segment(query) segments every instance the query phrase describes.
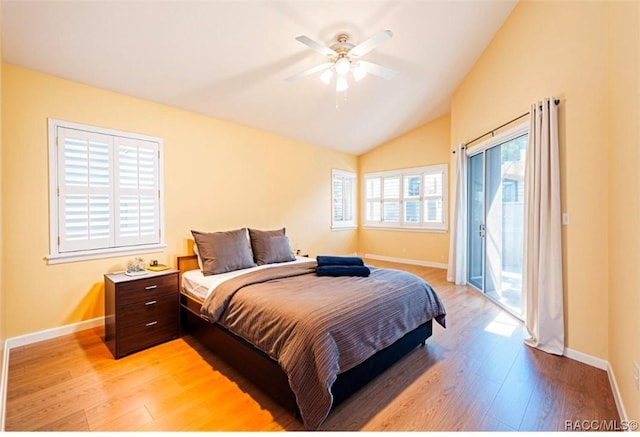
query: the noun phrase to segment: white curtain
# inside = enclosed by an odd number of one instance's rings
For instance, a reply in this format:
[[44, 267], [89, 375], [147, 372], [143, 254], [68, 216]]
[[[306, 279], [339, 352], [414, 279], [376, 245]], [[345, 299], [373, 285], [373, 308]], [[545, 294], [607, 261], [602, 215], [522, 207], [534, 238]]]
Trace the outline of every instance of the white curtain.
[[447, 276], [447, 280], [458, 285], [465, 285], [467, 278], [467, 164], [465, 145], [460, 143], [455, 150], [455, 196], [452, 207], [451, 216], [451, 225], [449, 255]]
[[548, 98], [531, 106], [530, 127], [526, 156], [525, 174], [524, 265], [522, 290], [524, 306], [525, 324], [530, 336], [525, 343], [549, 353], [560, 355], [564, 353], [563, 286], [562, 273], [560, 189], [557, 110], [554, 98]]

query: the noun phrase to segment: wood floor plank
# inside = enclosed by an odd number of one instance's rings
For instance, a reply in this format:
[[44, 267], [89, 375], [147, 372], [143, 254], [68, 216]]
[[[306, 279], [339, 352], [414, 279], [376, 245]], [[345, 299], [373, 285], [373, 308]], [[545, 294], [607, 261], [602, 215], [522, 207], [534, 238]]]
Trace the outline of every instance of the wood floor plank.
[[524, 362], [526, 359], [527, 351], [522, 347], [515, 361], [497, 395], [486, 413], [489, 418], [502, 423], [512, 429], [519, 429], [530, 399], [536, 384], [536, 379], [532, 377], [529, 371], [525, 370]]
[[65, 416], [55, 420], [55, 421], [47, 423], [35, 430], [40, 431], [54, 431], [58, 432], [65, 431], [90, 431], [86, 419], [85, 415], [83, 410], [79, 410]]
[[108, 401], [85, 410], [89, 426], [92, 430], [97, 428], [108, 422], [111, 417], [116, 417], [143, 406], [148, 402], [156, 398], [160, 392], [166, 395], [176, 394], [182, 390], [171, 375], [167, 374], [153, 380], [146, 384], [134, 387], [118, 396], [109, 399]]
[[119, 415], [112, 416], [107, 420], [101, 423], [99, 422], [94, 425], [94, 427], [91, 427], [91, 431], [126, 431], [137, 430], [146, 425], [152, 422], [153, 419], [147, 409], [143, 405], [127, 411]]
[[[434, 324], [433, 334], [425, 346], [418, 347], [384, 373], [333, 410], [319, 430], [326, 431], [503, 431], [526, 430], [563, 431], [566, 420], [619, 420], [606, 372], [564, 357], [553, 356], [524, 345], [525, 328], [474, 288], [447, 283], [444, 270], [372, 261], [375, 265], [407, 270], [426, 279], [440, 295], [447, 309], [447, 330]], [[304, 430], [302, 423], [289, 412], [277, 404], [204, 346], [188, 335], [114, 361], [103, 340], [104, 328], [98, 327], [77, 333], [14, 349], [10, 352], [6, 412], [6, 430], [11, 431], [47, 430], [52, 431], [255, 431]]]

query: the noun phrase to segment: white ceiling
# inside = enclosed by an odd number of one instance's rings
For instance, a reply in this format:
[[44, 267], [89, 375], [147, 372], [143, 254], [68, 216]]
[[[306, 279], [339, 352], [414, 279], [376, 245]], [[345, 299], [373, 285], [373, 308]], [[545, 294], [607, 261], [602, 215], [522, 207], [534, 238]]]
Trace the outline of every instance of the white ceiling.
[[[360, 154], [448, 112], [452, 94], [516, 4], [518, 0], [468, 1], [193, 1], [52, 1], [4, 0], [2, 15], [3, 61], [61, 77], [272, 132], [302, 141], [355, 154]], [[350, 42], [357, 44], [385, 28], [393, 31], [393, 38], [361, 58], [390, 67], [399, 73], [389, 81], [370, 75], [349, 87], [345, 100], [315, 75], [293, 82], [284, 81], [288, 76], [326, 61], [324, 57], [294, 39], [302, 34], [327, 46], [333, 43], [337, 34], [345, 32], [350, 35]]]

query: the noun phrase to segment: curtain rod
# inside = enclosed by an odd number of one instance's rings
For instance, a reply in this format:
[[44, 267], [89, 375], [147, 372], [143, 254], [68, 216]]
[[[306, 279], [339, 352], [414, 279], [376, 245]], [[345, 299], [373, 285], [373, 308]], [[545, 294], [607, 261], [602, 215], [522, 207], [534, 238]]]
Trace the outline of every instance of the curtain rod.
[[[527, 111], [527, 112], [501, 125], [487, 132], [468, 142], [464, 144], [463, 149], [467, 147], [469, 144], [473, 143], [478, 140], [489, 134], [492, 134], [492, 138], [495, 134], [495, 130], [496, 131], [522, 118], [530, 114], [530, 111]], [[559, 105], [560, 101], [559, 99], [555, 99], [554, 102], [556, 106]], [[454, 155], [455, 154], [455, 150], [453, 150]]]

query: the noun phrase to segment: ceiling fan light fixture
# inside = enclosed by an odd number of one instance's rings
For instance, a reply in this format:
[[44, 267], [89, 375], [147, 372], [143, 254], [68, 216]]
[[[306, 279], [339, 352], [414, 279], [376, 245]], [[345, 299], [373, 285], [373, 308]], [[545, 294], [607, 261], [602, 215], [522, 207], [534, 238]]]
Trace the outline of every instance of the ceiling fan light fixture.
[[348, 88], [348, 83], [346, 78], [344, 77], [340, 77], [340, 75], [337, 79], [336, 86], [336, 91], [339, 92], [346, 91]]
[[329, 85], [333, 77], [333, 73], [332, 69], [328, 69], [323, 72], [320, 77], [320, 80], [327, 85]]
[[362, 79], [367, 76], [367, 72], [361, 65], [357, 64], [353, 70], [353, 75], [356, 82], [360, 81]]
[[336, 71], [338, 75], [343, 75], [347, 74], [350, 70], [351, 68], [351, 64], [349, 60], [349, 59], [343, 57], [337, 60], [335, 66]]

